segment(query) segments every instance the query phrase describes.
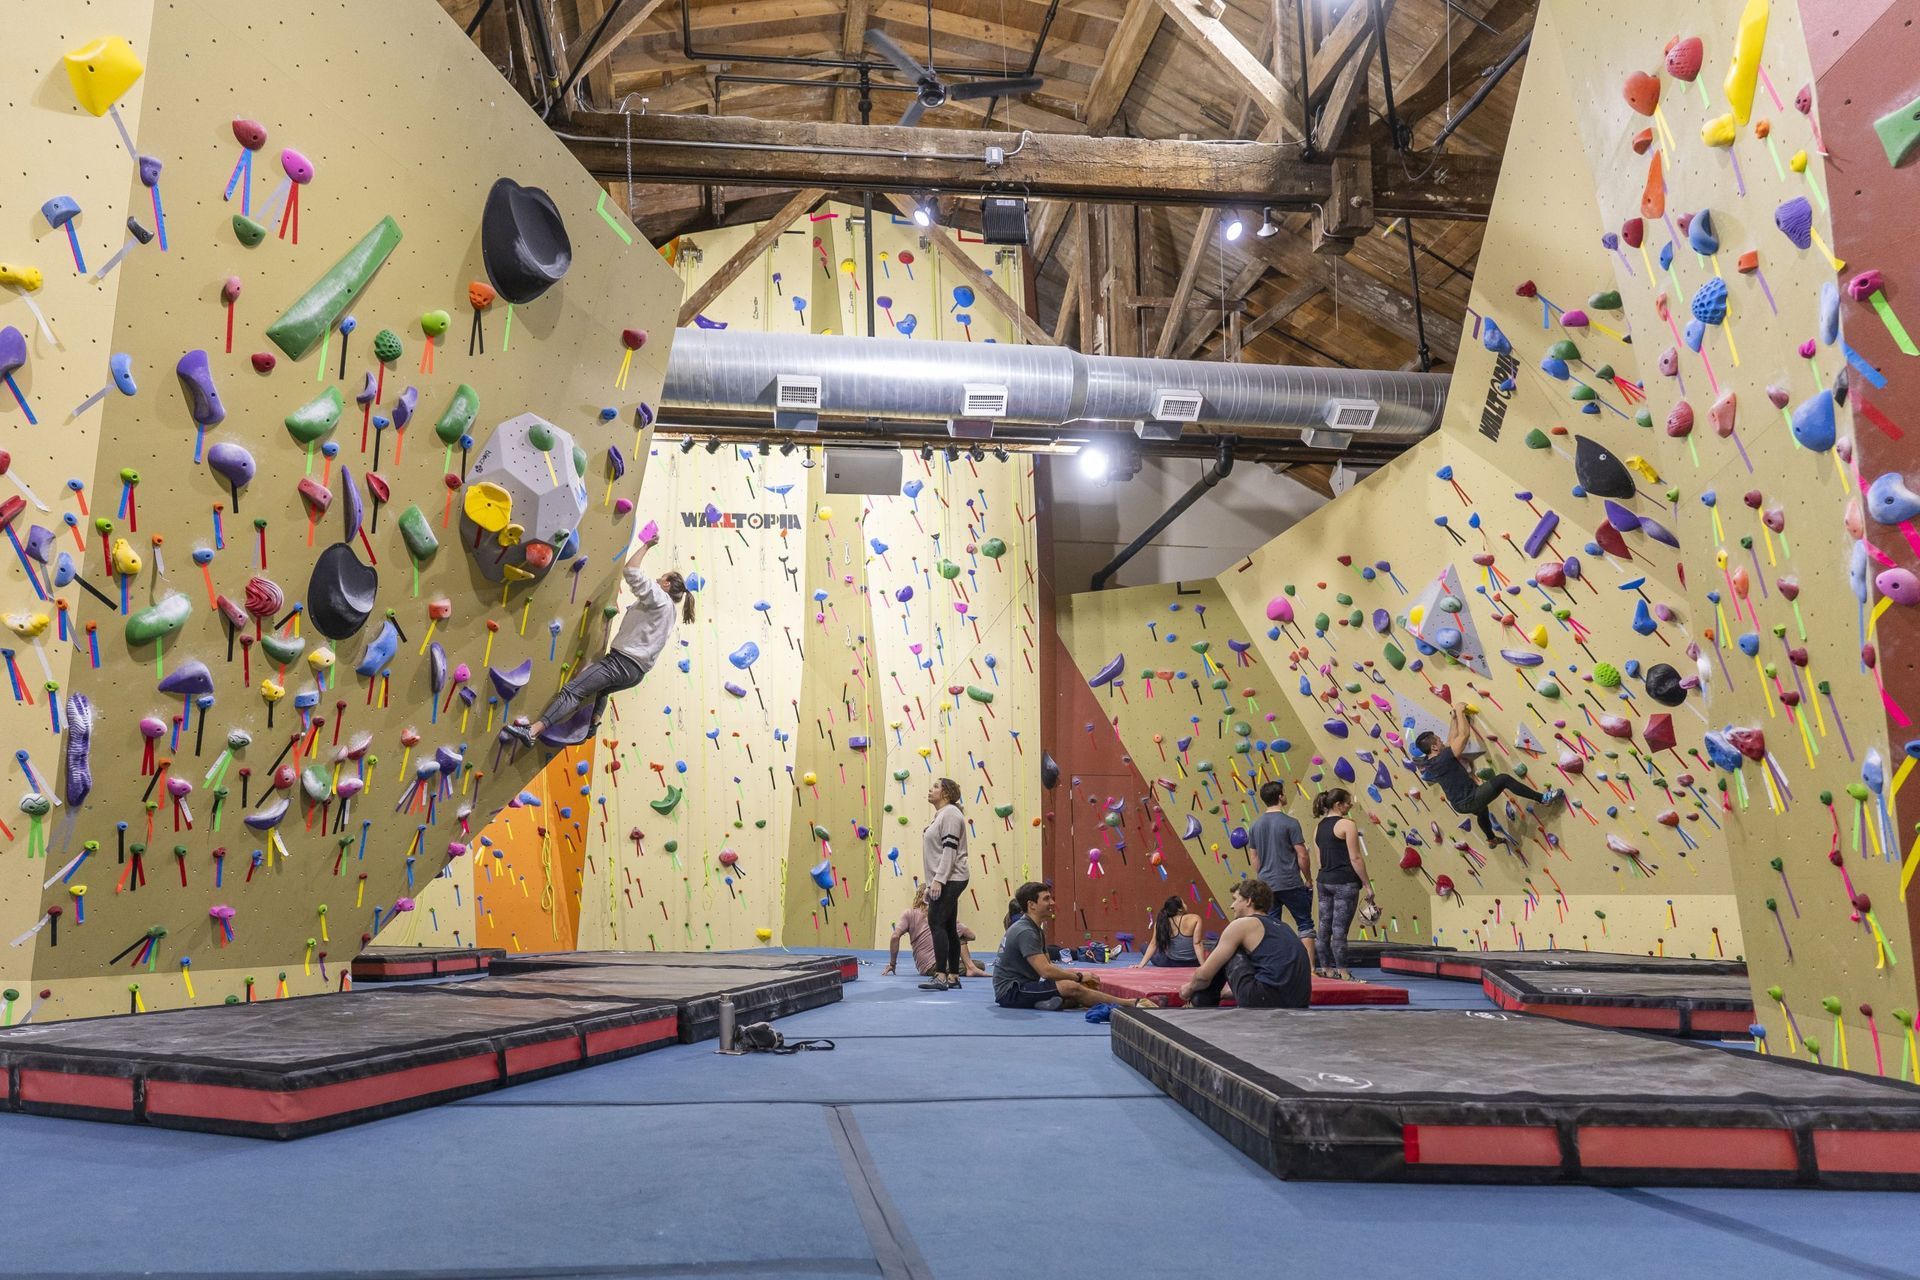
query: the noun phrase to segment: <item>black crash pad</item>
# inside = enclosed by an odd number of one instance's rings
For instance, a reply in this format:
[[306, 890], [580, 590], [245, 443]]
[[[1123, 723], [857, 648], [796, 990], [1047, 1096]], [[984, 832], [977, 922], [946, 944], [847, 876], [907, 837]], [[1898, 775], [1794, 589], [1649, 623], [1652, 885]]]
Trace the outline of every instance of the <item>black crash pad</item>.
[[646, 1004], [662, 1000], [672, 1001], [679, 1011], [679, 1041], [689, 1043], [717, 1037], [720, 996], [726, 993], [734, 1003], [736, 1024], [769, 1020], [841, 1000], [843, 987], [837, 971], [828, 968], [759, 970], [627, 965], [600, 965], [559, 968], [538, 972], [495, 975], [445, 986], [410, 990], [453, 992], [472, 999], [565, 996]]

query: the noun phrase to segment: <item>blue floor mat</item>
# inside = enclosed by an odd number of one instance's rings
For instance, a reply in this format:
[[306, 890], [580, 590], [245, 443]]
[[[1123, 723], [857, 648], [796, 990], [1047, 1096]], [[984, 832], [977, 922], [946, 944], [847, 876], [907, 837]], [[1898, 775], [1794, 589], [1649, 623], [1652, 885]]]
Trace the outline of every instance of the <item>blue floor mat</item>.
[[[1908, 1238], [1920, 1195], [1280, 1183], [1111, 1056], [1107, 1031], [1076, 1014], [999, 1011], [985, 979], [951, 995], [919, 992], [916, 977], [880, 977], [878, 957], [836, 1004], [780, 1021], [786, 1036], [835, 1038], [836, 1051], [783, 1057], [717, 1057], [711, 1044], [684, 1046], [290, 1144], [0, 1114], [0, 1168], [22, 1189], [0, 1250], [0, 1274], [19, 1276], [411, 1275], [416, 1280], [595, 1277], [1046, 1277], [1264, 1273], [1418, 1275], [1424, 1280], [1718, 1274], [1752, 1277], [1920, 1277]], [[1416, 1007], [1491, 1008], [1476, 984], [1398, 977]]]

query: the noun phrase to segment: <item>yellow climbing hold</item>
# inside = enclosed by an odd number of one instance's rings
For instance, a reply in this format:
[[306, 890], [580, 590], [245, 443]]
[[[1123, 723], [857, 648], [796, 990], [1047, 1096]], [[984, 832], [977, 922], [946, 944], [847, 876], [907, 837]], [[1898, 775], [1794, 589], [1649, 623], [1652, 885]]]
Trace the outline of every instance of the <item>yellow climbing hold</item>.
[[1707, 120], [1701, 127], [1701, 137], [1703, 142], [1710, 147], [1723, 148], [1731, 147], [1737, 136], [1738, 124], [1732, 114], [1727, 114]]
[[127, 40], [118, 36], [106, 36], [65, 55], [66, 68], [77, 100], [84, 109], [96, 117], [105, 115], [143, 73], [144, 65]]
[[1548, 648], [1549, 640], [1548, 632], [1544, 624], [1539, 624], [1528, 634], [1528, 638], [1532, 644], [1539, 648]]
[[492, 482], [480, 481], [469, 486], [463, 500], [463, 512], [477, 527], [490, 532], [497, 532], [506, 527], [511, 515], [513, 503], [511, 494], [503, 487]]

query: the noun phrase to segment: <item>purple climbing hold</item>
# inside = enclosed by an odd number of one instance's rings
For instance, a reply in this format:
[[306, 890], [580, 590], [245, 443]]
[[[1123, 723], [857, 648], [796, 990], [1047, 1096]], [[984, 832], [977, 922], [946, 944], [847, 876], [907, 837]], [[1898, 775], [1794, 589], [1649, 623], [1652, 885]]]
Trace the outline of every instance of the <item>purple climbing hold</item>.
[[193, 420], [198, 427], [207, 428], [223, 422], [226, 415], [213, 380], [207, 352], [196, 348], [182, 356], [176, 366], [176, 371]]

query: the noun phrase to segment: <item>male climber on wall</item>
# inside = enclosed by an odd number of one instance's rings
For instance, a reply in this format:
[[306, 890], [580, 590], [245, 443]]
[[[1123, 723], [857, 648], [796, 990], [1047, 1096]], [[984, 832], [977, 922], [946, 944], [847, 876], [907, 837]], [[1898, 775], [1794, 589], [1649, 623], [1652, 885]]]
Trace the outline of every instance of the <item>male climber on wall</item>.
[[567, 723], [588, 702], [593, 704], [593, 724], [597, 726], [607, 696], [638, 685], [665, 649], [675, 625], [675, 605], [679, 604], [681, 619], [691, 624], [695, 611], [694, 600], [681, 574], [673, 570], [651, 579], [642, 568], [644, 557], [658, 543], [658, 535], [644, 541], [624, 566], [624, 579], [635, 599], [622, 616], [607, 653], [585, 667], [562, 687], [544, 711], [529, 724], [510, 723], [500, 731], [503, 738], [531, 746], [550, 726]]
[[[1554, 787], [1543, 793], [1532, 789], [1509, 773], [1498, 773], [1485, 782], [1478, 782], [1461, 758], [1477, 731], [1471, 726], [1468, 707], [1462, 702], [1453, 704], [1447, 738], [1444, 743], [1435, 731], [1422, 732], [1414, 743], [1423, 758], [1416, 764], [1421, 781], [1438, 786], [1455, 812], [1474, 816], [1488, 841], [1502, 840], [1504, 834], [1496, 832], [1490, 814], [1491, 805], [1504, 793], [1511, 792], [1537, 804], [1551, 806], [1563, 797], [1563, 791]], [[1505, 843], [1515, 843], [1510, 835], [1504, 835]]]

